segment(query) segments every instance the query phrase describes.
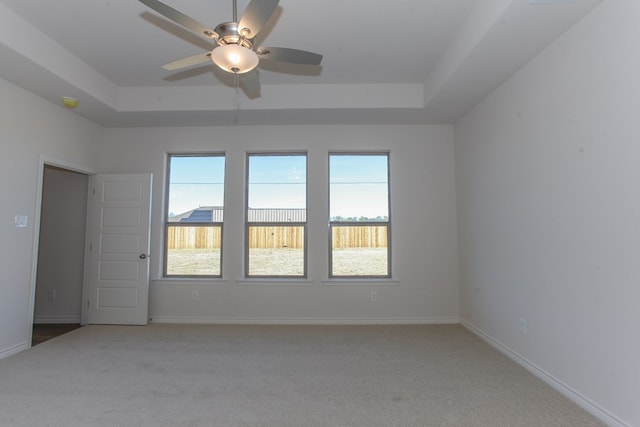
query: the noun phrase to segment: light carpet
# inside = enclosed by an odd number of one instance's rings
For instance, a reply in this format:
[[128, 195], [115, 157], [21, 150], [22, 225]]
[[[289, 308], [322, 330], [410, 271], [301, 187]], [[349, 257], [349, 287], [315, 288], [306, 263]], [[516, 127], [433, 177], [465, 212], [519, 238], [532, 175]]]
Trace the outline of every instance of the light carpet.
[[269, 427], [514, 426], [602, 426], [599, 421], [519, 366], [458, 325], [398, 326], [254, 326], [164, 325], [155, 324], [148, 326], [86, 326], [0, 361], [0, 425], [14, 427], [65, 426], [172, 426]]

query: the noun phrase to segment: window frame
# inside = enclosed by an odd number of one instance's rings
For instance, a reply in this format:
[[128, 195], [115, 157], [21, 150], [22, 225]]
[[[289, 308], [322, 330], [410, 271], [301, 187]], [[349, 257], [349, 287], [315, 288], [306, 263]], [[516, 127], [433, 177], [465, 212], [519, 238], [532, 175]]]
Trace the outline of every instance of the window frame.
[[[174, 279], [182, 278], [189, 279], [219, 279], [223, 277], [223, 261], [224, 253], [223, 249], [224, 243], [224, 213], [225, 209], [224, 202], [226, 190], [226, 166], [227, 164], [226, 153], [222, 152], [199, 152], [195, 153], [167, 153], [166, 160], [164, 213], [163, 218], [164, 225], [163, 262], [163, 278]], [[223, 220], [214, 222], [191, 222], [185, 223], [169, 221], [169, 208], [171, 184], [171, 160], [176, 157], [222, 157], [224, 161], [223, 177], [225, 177], [225, 182], [223, 182]], [[219, 274], [203, 275], [205, 274], [168, 274], [168, 239], [170, 227], [220, 227], [220, 247]]]
[[[391, 193], [391, 158], [390, 151], [349, 151], [343, 152], [329, 151], [328, 154], [328, 263], [328, 275], [329, 279], [345, 280], [388, 279], [392, 278], [393, 269], [392, 266], [392, 223], [391, 218], [392, 214]], [[387, 190], [387, 221], [335, 221], [331, 219], [331, 160], [332, 156], [386, 156], [387, 174], [386, 180]], [[351, 275], [333, 274], [333, 253], [334, 249], [333, 244], [333, 231], [334, 227], [364, 227], [367, 226], [386, 226], [387, 254], [386, 258], [387, 266], [387, 274], [383, 275]]]
[[[245, 186], [244, 227], [245, 238], [244, 241], [244, 266], [243, 264], [244, 276], [247, 279], [274, 279], [295, 280], [306, 279], [308, 276], [308, 180], [308, 153], [305, 151], [263, 151], [259, 152], [247, 152], [245, 158]], [[305, 221], [291, 221], [265, 222], [263, 221], [249, 222], [249, 195], [250, 157], [269, 157], [303, 156], [305, 163], [305, 205], [304, 209], [305, 213]], [[303, 275], [263, 275], [249, 274], [250, 268], [250, 227], [302, 227], [303, 231]]]

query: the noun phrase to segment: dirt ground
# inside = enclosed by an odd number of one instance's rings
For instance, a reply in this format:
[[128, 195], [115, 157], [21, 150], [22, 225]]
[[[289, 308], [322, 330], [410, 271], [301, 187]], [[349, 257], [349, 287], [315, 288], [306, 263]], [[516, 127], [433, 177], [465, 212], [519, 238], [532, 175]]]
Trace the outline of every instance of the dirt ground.
[[[372, 275], [383, 276], [387, 274], [387, 249], [355, 248], [357, 249], [338, 249], [334, 251], [333, 262], [333, 275], [338, 276], [361, 275]], [[250, 249], [250, 268], [249, 275], [255, 275], [298, 276], [303, 274], [304, 268], [303, 251], [299, 249]], [[169, 251], [168, 268], [168, 275], [206, 275], [215, 276], [220, 274], [220, 250], [184, 249], [182, 250], [173, 250]]]

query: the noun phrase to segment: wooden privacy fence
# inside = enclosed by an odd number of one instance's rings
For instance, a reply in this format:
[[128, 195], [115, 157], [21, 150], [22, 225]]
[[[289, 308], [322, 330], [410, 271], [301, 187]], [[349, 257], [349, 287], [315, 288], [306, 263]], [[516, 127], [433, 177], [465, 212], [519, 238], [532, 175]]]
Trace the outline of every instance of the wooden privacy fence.
[[302, 249], [304, 246], [304, 227], [300, 226], [249, 226], [249, 248], [256, 249], [270, 249], [281, 248]]
[[168, 249], [221, 249], [221, 227], [187, 227], [169, 226], [167, 236]]
[[[296, 249], [303, 248], [304, 244], [304, 228], [299, 226], [252, 226], [249, 230], [249, 234], [250, 248], [292, 248]], [[216, 227], [169, 226], [167, 235], [168, 249], [219, 249], [221, 246], [221, 227]]]
[[[249, 231], [249, 247], [253, 249], [284, 248], [301, 249], [304, 245], [304, 227], [298, 226], [250, 226]], [[341, 249], [346, 248], [387, 248], [387, 226], [333, 226], [332, 231], [332, 247]], [[199, 227], [169, 226], [167, 236], [168, 249], [219, 249], [221, 245], [221, 227]]]
[[388, 243], [387, 226], [332, 226], [332, 247], [337, 249], [360, 248], [386, 248]]

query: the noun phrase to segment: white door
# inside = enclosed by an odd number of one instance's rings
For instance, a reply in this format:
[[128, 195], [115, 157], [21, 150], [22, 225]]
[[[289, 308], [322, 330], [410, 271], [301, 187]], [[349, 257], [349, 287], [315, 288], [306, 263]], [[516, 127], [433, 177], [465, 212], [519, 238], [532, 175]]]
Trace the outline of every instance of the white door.
[[83, 308], [83, 320], [89, 324], [117, 324], [146, 325], [148, 320], [149, 262], [150, 230], [150, 211], [152, 174], [118, 174], [116, 175], [95, 175], [90, 177], [88, 209], [88, 237], [86, 259], [85, 289]]

